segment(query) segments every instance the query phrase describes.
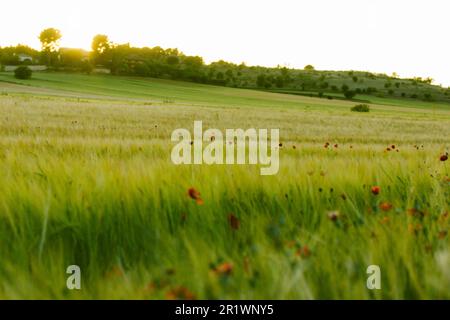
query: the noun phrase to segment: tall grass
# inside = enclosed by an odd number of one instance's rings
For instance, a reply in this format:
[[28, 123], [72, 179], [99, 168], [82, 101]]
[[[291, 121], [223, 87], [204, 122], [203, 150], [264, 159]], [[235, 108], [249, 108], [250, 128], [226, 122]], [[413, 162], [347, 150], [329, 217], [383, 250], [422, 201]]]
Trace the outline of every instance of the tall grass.
[[[363, 299], [450, 298], [450, 258], [448, 229], [450, 224], [448, 213], [450, 196], [448, 162], [439, 161], [439, 156], [449, 148], [450, 118], [448, 113], [437, 114], [408, 109], [385, 112], [376, 108], [369, 114], [356, 114], [331, 105], [325, 110], [303, 108], [209, 107], [178, 105], [149, 106], [134, 102], [7, 95], [0, 97], [0, 253], [0, 298], [132, 298], [155, 299], [172, 297], [181, 286], [198, 298], [270, 299], [359, 298]], [[174, 166], [170, 160], [171, 131], [182, 126], [191, 130], [194, 119], [203, 120], [204, 128], [281, 128], [280, 171], [276, 176], [260, 176], [256, 166]], [[66, 287], [66, 267], [72, 264], [80, 265], [82, 273], [82, 290], [69, 291]], [[382, 290], [368, 290], [366, 268], [373, 264], [381, 266]], [[191, 186], [199, 191], [205, 204], [199, 205], [186, 194]], [[385, 212], [379, 205], [385, 201], [393, 207]], [[380, 194], [375, 195], [370, 191], [373, 185], [380, 186]], [[232, 269], [223, 273], [216, 267], [225, 264]], [[237, 219], [238, 225], [230, 224], [230, 215]], [[337, 217], [330, 220], [329, 211], [336, 212]]]

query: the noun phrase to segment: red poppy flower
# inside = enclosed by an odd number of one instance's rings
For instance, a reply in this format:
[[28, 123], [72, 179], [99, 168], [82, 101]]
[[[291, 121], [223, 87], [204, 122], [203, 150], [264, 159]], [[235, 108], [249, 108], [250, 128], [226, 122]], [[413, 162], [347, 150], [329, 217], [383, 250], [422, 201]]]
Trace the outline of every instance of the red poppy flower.
[[195, 188], [192, 187], [188, 189], [188, 193], [189, 197], [196, 201], [196, 203], [200, 205], [204, 203], [203, 200], [200, 195], [200, 191], [199, 193]]
[[387, 202], [382, 202], [379, 206], [381, 210], [386, 211], [388, 211], [392, 209], [393, 207], [393, 205], [391, 203]]
[[173, 289], [166, 293], [166, 299], [171, 300], [193, 300], [195, 299], [195, 295], [192, 293], [186, 288], [182, 286], [181, 286]]
[[371, 187], [371, 191], [374, 195], [378, 195], [380, 192], [380, 187], [378, 186], [373, 186]]
[[304, 246], [300, 248], [296, 251], [296, 255], [300, 257], [306, 258], [310, 256], [311, 255], [311, 251], [307, 245], [304, 245]]
[[223, 275], [229, 275], [231, 274], [233, 269], [233, 265], [231, 263], [225, 262], [215, 267], [213, 270], [216, 274]]

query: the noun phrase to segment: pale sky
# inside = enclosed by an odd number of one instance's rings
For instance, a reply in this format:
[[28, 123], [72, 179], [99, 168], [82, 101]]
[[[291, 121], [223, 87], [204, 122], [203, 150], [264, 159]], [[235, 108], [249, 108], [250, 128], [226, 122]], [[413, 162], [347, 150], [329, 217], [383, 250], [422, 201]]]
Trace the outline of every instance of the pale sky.
[[450, 85], [450, 1], [446, 0], [217, 0], [41, 0], [19, 0], [15, 1], [2, 1], [0, 20], [0, 46], [14, 45], [23, 43], [39, 49], [38, 33], [44, 28], [53, 27], [60, 29], [63, 35], [61, 46], [89, 49], [92, 38], [97, 33], [107, 34], [112, 41], [118, 43], [130, 42], [133, 46], [146, 46], [177, 47], [186, 54], [202, 56], [207, 63], [221, 59], [237, 63], [244, 62], [250, 65], [275, 66], [279, 64], [299, 68], [309, 63], [322, 70], [359, 70], [388, 73], [397, 72], [401, 77], [418, 76], [435, 78], [437, 84]]

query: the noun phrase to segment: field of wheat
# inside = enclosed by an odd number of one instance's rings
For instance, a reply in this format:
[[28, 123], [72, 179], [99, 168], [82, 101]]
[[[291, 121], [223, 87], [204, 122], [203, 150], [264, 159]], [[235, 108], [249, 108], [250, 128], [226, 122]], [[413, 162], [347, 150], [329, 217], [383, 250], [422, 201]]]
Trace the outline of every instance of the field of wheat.
[[[446, 154], [450, 146], [450, 107], [373, 105], [369, 113], [350, 112], [352, 103], [261, 92], [157, 81], [128, 79], [101, 81], [92, 76], [92, 83], [70, 85], [70, 76], [61, 76], [63, 87], [36, 80], [27, 86], [0, 82], [0, 249], [0, 298], [80, 299], [128, 298], [147, 299], [194, 298], [199, 299], [403, 299], [450, 298], [450, 245], [449, 226], [450, 172]], [[280, 132], [280, 170], [275, 176], [261, 176], [257, 165], [174, 165], [170, 159], [172, 131], [177, 128], [192, 130], [194, 120], [202, 120], [204, 128], [278, 128]], [[68, 290], [66, 267], [77, 264], [82, 271], [81, 290]], [[368, 265], [378, 265], [381, 271], [381, 290], [369, 290], [366, 285]], [[126, 87], [143, 93], [129, 94], [122, 92]]]

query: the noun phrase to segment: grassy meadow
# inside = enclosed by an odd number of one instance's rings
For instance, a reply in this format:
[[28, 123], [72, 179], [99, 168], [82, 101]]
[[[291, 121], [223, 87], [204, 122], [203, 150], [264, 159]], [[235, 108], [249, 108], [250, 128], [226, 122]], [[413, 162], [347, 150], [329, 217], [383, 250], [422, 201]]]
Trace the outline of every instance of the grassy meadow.
[[[53, 299], [170, 299], [174, 298], [229, 299], [450, 299], [450, 238], [449, 231], [450, 175], [449, 161], [439, 161], [450, 147], [450, 104], [415, 102], [375, 99], [369, 113], [349, 112], [354, 102], [143, 78], [51, 73], [35, 73], [31, 80], [18, 80], [8, 73], [0, 74], [0, 299]], [[280, 128], [280, 172], [273, 176], [261, 176], [257, 165], [174, 165], [170, 159], [172, 131], [177, 128], [193, 129], [193, 120], [203, 120], [203, 128]], [[66, 268], [73, 264], [81, 266], [82, 290], [68, 290]], [[368, 290], [366, 269], [370, 264], [381, 267], [381, 290]], [[190, 187], [199, 191], [204, 204], [199, 204], [187, 195]], [[379, 194], [372, 193], [372, 186], [379, 186]]]

